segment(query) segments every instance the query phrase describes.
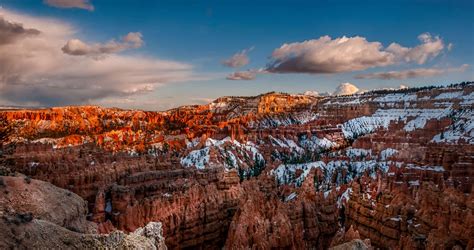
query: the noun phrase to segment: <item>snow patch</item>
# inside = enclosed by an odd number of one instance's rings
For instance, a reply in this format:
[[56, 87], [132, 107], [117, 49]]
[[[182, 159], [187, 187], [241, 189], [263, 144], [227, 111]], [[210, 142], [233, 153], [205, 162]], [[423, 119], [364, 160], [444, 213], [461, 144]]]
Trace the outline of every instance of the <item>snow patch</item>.
[[341, 206], [348, 201], [349, 201], [351, 193], [352, 193], [352, 188], [347, 188], [345, 192], [338, 198], [337, 203], [337, 207], [339, 208], [343, 207]]
[[407, 123], [404, 128], [405, 131], [412, 131], [418, 128], [423, 128], [428, 120], [433, 119], [440, 119], [447, 116], [452, 112], [451, 108], [447, 108], [443, 109], [379, 109], [371, 116], [365, 116], [352, 119], [341, 125], [345, 138], [355, 138], [361, 135], [372, 133], [381, 128], [387, 129], [389, 125], [392, 121], [402, 121], [406, 122], [409, 118], [415, 117]]
[[384, 161], [388, 159], [387, 158], [392, 156], [398, 153], [398, 150], [391, 148], [387, 148], [383, 150], [380, 153], [380, 159]]
[[292, 200], [296, 198], [297, 196], [298, 195], [294, 192], [292, 193], [286, 197], [284, 201], [287, 202]]
[[463, 91], [459, 91], [457, 92], [448, 92], [442, 93], [435, 97], [434, 99], [438, 100], [443, 99], [452, 99], [459, 98], [463, 95]]
[[412, 102], [417, 101], [417, 95], [415, 94], [408, 94], [396, 93], [394, 94], [389, 94], [379, 97], [373, 99], [374, 102], [383, 103], [387, 103], [406, 102]]
[[433, 137], [432, 142], [456, 144], [462, 139], [470, 144], [474, 144], [474, 111], [470, 110], [465, 110], [455, 114], [453, 118], [455, 122], [451, 125], [447, 127], [447, 129]]
[[305, 135], [300, 139], [300, 143], [302, 147], [313, 150], [316, 150], [320, 148], [324, 149], [328, 149], [333, 148], [338, 146], [338, 144], [324, 137], [321, 139], [316, 136], [312, 136], [308, 139], [306, 135]]
[[[255, 144], [248, 142], [244, 144], [241, 143], [236, 140], [232, 140], [229, 136], [221, 140], [217, 140], [209, 138], [204, 142], [205, 148], [194, 150], [190, 152], [185, 156], [181, 158], [181, 165], [185, 167], [190, 167], [194, 166], [199, 169], [204, 169], [207, 165], [214, 164], [222, 164], [227, 169], [237, 168], [241, 165], [246, 164], [242, 159], [249, 159], [253, 160], [264, 161], [263, 156], [259, 152]], [[215, 149], [217, 154], [216, 162], [210, 162], [210, 152], [211, 148]], [[242, 157], [235, 156], [237, 152]]]
[[372, 151], [369, 149], [370, 150], [358, 148], [350, 148], [346, 150], [346, 155], [351, 158], [358, 157], [365, 157], [370, 156], [372, 155]]
[[191, 151], [189, 154], [181, 159], [181, 164], [185, 167], [189, 167], [194, 166], [198, 169], [204, 169], [205, 167], [209, 162], [210, 158], [209, 153], [210, 149], [211, 148], [207, 147], [205, 148]]

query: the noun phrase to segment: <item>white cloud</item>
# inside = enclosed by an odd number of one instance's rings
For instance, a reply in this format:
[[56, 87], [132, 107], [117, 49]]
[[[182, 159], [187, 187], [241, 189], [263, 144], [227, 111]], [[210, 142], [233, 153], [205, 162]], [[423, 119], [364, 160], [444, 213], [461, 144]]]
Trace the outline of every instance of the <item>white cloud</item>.
[[71, 55], [80, 56], [84, 55], [89, 56], [96, 58], [103, 58], [103, 55], [108, 54], [117, 53], [127, 49], [135, 48], [139, 48], [143, 45], [142, 34], [138, 32], [129, 32], [126, 36], [122, 37], [121, 42], [113, 40], [103, 44], [98, 43], [90, 45], [78, 39], [71, 39], [62, 47], [62, 51], [67, 54]]
[[284, 44], [279, 48], [274, 50], [272, 54], [273, 62], [268, 66], [268, 71], [276, 73], [334, 73], [361, 70], [371, 67], [378, 66], [384, 66], [392, 64], [393, 56], [389, 53], [382, 51], [382, 45], [378, 42], [368, 42], [364, 37], [354, 37], [350, 38], [344, 37], [332, 40], [329, 36], [324, 36], [318, 39], [310, 40], [299, 43]]
[[334, 95], [351, 95], [357, 93], [361, 91], [358, 87], [351, 83], [347, 82], [346, 83], [342, 83], [338, 86], [333, 94]]
[[249, 63], [249, 59], [247, 53], [254, 49], [253, 48], [252, 46], [251, 48], [242, 50], [243, 51], [238, 52], [228, 59], [227, 59], [221, 62], [225, 66], [235, 68], [244, 66], [248, 64]]
[[447, 73], [458, 72], [464, 72], [468, 68], [469, 64], [465, 64], [461, 66], [456, 68], [445, 68], [447, 69], [439, 68], [420, 68], [400, 71], [378, 72], [374, 73], [362, 74], [355, 76], [356, 79], [380, 79], [384, 80], [397, 79], [404, 79], [422, 77], [430, 77]]
[[[73, 56], [64, 53], [61, 49], [67, 42], [72, 40], [75, 33], [74, 27], [58, 20], [28, 16], [20, 14], [0, 8], [0, 15], [10, 23], [15, 23], [27, 30], [38, 30], [38, 34], [23, 36], [18, 36], [11, 42], [0, 44], [0, 61], [2, 65], [0, 69], [0, 98], [4, 104], [19, 105], [30, 103], [44, 106], [93, 103], [99, 102], [103, 99], [124, 98], [141, 95], [153, 91], [157, 87], [164, 84], [194, 80], [200, 80], [206, 77], [195, 75], [192, 65], [174, 61], [142, 57], [143, 56], [111, 54], [101, 60], [95, 60], [91, 57]], [[122, 39], [122, 42], [134, 46], [141, 44], [141, 37], [136, 33], [131, 33]], [[0, 34], [9, 34], [5, 26], [0, 26]], [[77, 43], [75, 49], [81, 49], [85, 44]]]
[[131, 32], [122, 38], [123, 41], [133, 48], [138, 48], [142, 46], [143, 42], [142, 38], [142, 34], [139, 32]]
[[444, 47], [443, 41], [438, 37], [433, 37], [427, 33], [423, 33], [418, 38], [423, 43], [413, 48], [409, 48], [393, 43], [385, 49], [380, 42], [369, 42], [363, 37], [358, 36], [354, 37], [343, 37], [333, 39], [327, 35], [316, 39], [282, 45], [281, 47], [274, 50], [271, 57], [272, 60], [267, 67], [267, 71], [275, 73], [309, 73], [313, 74], [324, 73], [338, 73], [364, 70], [370, 68], [387, 66], [402, 62], [414, 62], [422, 64], [440, 54]]
[[437, 56], [443, 51], [444, 47], [444, 43], [441, 38], [437, 36], [433, 37], [428, 33], [423, 33], [417, 37], [423, 43], [413, 48], [404, 47], [396, 43], [390, 44], [386, 51], [393, 53], [397, 60], [408, 62], [415, 62], [419, 64], [424, 64], [428, 60]]
[[44, 0], [44, 3], [50, 6], [56, 7], [59, 8], [78, 8], [87, 10], [92, 11], [94, 10], [94, 6], [88, 1], [90, 0]]

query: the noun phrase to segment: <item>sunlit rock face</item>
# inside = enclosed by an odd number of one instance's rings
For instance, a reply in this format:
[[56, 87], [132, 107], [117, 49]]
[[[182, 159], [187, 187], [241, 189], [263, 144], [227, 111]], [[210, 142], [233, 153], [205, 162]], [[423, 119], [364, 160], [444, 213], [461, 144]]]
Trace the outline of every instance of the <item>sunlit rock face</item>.
[[[371, 91], [354, 95], [334, 96], [299, 95], [271, 93], [253, 97], [222, 97], [207, 105], [186, 106], [163, 112], [110, 109], [93, 106], [67, 107], [33, 110], [1, 110], [0, 116], [2, 147], [0, 175], [27, 175], [33, 182], [67, 190], [79, 201], [58, 203], [62, 209], [51, 213], [50, 222], [61, 221], [64, 233], [61, 237], [73, 238], [76, 229], [68, 228], [71, 222], [82, 232], [91, 226], [98, 233], [113, 235], [120, 231], [122, 237], [148, 237], [147, 224], [160, 222], [163, 237], [153, 236], [149, 243], [174, 249], [189, 248], [221, 249], [264, 248], [323, 249], [343, 246], [414, 248], [436, 249], [457, 247], [472, 248], [474, 244], [472, 213], [472, 187], [474, 175], [474, 86], [471, 82], [446, 87]], [[56, 196], [53, 192], [44, 192], [44, 199], [32, 200], [30, 206], [18, 204], [22, 212], [34, 212]], [[2, 209], [10, 211], [8, 203], [3, 202]], [[74, 216], [62, 214], [70, 210], [75, 210]], [[69, 208], [76, 202], [78, 209]], [[75, 237], [72, 244], [79, 244]]]

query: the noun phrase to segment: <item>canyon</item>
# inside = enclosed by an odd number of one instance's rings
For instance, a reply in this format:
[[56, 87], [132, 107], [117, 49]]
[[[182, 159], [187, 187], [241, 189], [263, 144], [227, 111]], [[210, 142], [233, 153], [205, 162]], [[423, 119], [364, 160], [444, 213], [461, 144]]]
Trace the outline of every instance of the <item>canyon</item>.
[[185, 106], [161, 112], [82, 106], [59, 107], [40, 109], [0, 109], [0, 138], [1, 142], [0, 167], [0, 223], [5, 230], [0, 237], [0, 249], [16, 246], [47, 248], [89, 248], [224, 249], [325, 249], [372, 248], [393, 249], [474, 249], [474, 82], [466, 82], [447, 86], [372, 91], [345, 96], [319, 96], [273, 92], [252, 97], [226, 96], [205, 105]]

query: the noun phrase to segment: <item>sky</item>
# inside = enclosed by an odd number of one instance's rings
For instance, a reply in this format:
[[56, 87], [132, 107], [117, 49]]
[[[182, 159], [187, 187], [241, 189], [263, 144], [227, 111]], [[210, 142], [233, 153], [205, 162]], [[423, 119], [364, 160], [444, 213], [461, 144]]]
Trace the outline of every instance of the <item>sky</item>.
[[474, 1], [268, 1], [207, 1], [81, 0], [0, 0], [0, 105], [39, 107], [74, 105], [90, 105], [151, 110], [164, 110], [183, 105], [207, 103], [221, 96], [238, 95], [256, 95], [272, 91], [295, 93], [313, 92], [343, 94], [364, 90], [446, 84], [474, 80]]

